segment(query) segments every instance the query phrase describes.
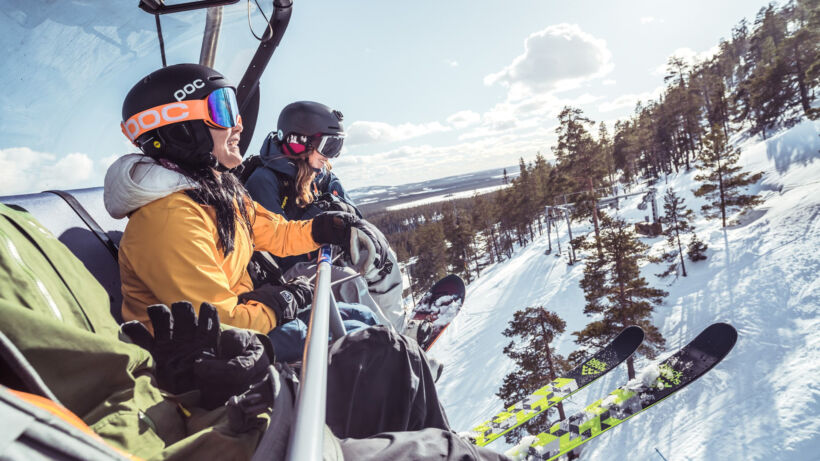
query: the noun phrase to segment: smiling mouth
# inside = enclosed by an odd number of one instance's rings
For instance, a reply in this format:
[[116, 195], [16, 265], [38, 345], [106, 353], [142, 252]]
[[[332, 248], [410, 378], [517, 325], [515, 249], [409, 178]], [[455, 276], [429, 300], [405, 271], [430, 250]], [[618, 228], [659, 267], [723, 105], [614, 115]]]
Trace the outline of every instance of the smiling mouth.
[[239, 139], [235, 139], [237, 140], [229, 140], [227, 143], [228, 147], [234, 148], [232, 147], [237, 147], [239, 143]]

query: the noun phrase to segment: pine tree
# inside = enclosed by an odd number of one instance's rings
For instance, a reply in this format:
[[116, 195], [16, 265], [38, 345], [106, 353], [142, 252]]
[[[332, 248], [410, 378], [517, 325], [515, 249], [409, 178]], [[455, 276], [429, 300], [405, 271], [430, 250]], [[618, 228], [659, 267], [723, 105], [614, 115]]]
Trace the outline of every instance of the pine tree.
[[687, 248], [687, 255], [689, 259], [693, 262], [695, 262], [706, 259], [705, 252], [708, 247], [706, 244], [699, 240], [696, 234], [694, 234]]
[[[593, 256], [588, 259], [581, 284], [587, 302], [583, 310], [586, 315], [600, 317], [589, 324], [582, 330], [573, 333], [576, 337], [576, 342], [584, 348], [569, 356], [571, 362], [579, 361], [588, 351], [602, 347], [612, 340], [624, 328], [631, 325], [637, 325], [644, 329], [647, 338], [638, 351], [648, 357], [654, 358], [659, 350], [663, 348], [665, 341], [658, 329], [651, 322], [651, 315], [655, 305], [660, 304], [667, 293], [662, 290], [650, 287], [640, 272], [640, 262], [646, 258], [645, 253], [648, 247], [638, 240], [624, 220], [605, 218], [601, 234], [603, 252], [601, 256]], [[629, 379], [635, 378], [634, 363], [631, 357], [627, 362]]]
[[729, 146], [721, 129], [717, 126], [713, 126], [705, 141], [705, 147], [701, 157], [706, 174], [696, 175], [695, 180], [704, 182], [699, 188], [693, 191], [696, 197], [705, 196], [710, 202], [701, 207], [706, 217], [712, 219], [721, 216], [723, 227], [727, 227], [727, 213], [737, 210], [744, 211], [762, 202], [758, 195], [741, 194], [741, 189], [758, 181], [762, 176], [762, 172], [751, 175], [746, 172], [740, 172], [741, 167], [736, 165], [739, 159], [740, 149]]
[[800, 105], [807, 116], [816, 118], [820, 113], [819, 109], [811, 107], [812, 98], [812, 91], [820, 80], [820, 30], [820, 8], [815, 0], [796, 0], [785, 7], [785, 14], [795, 25], [796, 29], [792, 35], [786, 39], [784, 46], [784, 58], [797, 88], [797, 93]]
[[[516, 366], [514, 371], [505, 376], [503, 383], [496, 395], [503, 400], [505, 406], [512, 405], [526, 397], [569, 369], [567, 362], [562, 356], [554, 353], [550, 345], [556, 337], [565, 331], [566, 323], [556, 314], [540, 306], [525, 308], [514, 313], [513, 318], [502, 334], [509, 338], [520, 338], [517, 343], [514, 339], [502, 351], [513, 360]], [[547, 429], [546, 415], [541, 415], [507, 434], [506, 439], [509, 444], [524, 436], [524, 430], [531, 434], [536, 434]], [[563, 408], [559, 403], [558, 408], [560, 418], [564, 420]]]
[[421, 292], [427, 289], [446, 274], [447, 270], [446, 256], [447, 252], [444, 235], [441, 223], [431, 221], [417, 228], [414, 238], [414, 246], [418, 257], [417, 261], [412, 268], [412, 274], [417, 283], [416, 292]]
[[472, 273], [469, 266], [473, 255], [472, 243], [474, 234], [470, 217], [467, 213], [461, 212], [454, 206], [451, 208], [445, 208], [445, 213], [442, 222], [443, 229], [446, 239], [451, 243], [447, 250], [448, 262], [453, 269], [454, 273], [464, 275], [469, 284], [472, 280]]
[[666, 236], [668, 251], [661, 257], [665, 262], [670, 263], [666, 271], [658, 275], [664, 277], [676, 273], [678, 264], [674, 261], [679, 259], [683, 277], [687, 276], [681, 239], [681, 234], [685, 234], [694, 230], [689, 222], [693, 216], [692, 210], [686, 208], [683, 198], [677, 195], [672, 188], [668, 188], [664, 196], [664, 208], [665, 214], [662, 219], [664, 226], [663, 234]]
[[584, 192], [576, 196], [575, 204], [576, 212], [579, 216], [592, 216], [593, 220], [597, 244], [599, 232], [599, 225], [597, 211], [597, 198], [595, 192], [595, 185], [602, 182], [606, 174], [606, 163], [599, 145], [592, 137], [588, 130], [594, 122], [584, 116], [581, 109], [565, 106], [558, 117], [559, 125], [555, 130], [558, 137], [557, 143], [553, 150], [557, 158], [559, 170], [570, 184], [574, 183], [571, 192]]

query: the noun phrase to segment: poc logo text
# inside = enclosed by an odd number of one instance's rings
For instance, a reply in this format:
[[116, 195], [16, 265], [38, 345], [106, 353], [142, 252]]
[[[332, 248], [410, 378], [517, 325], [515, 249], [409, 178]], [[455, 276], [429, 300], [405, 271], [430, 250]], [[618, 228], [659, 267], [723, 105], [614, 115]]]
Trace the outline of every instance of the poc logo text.
[[200, 79], [196, 79], [190, 83], [186, 84], [183, 88], [179, 89], [174, 92], [174, 96], [177, 101], [182, 101], [187, 95], [191, 94], [197, 90], [195, 89], [204, 88], [204, 82]]

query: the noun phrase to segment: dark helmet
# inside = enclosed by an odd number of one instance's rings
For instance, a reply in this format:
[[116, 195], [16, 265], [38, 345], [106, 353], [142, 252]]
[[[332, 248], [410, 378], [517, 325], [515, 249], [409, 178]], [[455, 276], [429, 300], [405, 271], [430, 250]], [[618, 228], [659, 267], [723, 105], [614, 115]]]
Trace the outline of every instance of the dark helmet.
[[[287, 105], [280, 113], [277, 126], [277, 138], [283, 146], [285, 155], [296, 157], [303, 153], [303, 150], [298, 152], [294, 151], [290, 140], [293, 135], [303, 139], [308, 139], [318, 136], [333, 136], [342, 139], [345, 134], [342, 121], [343, 117], [342, 113], [318, 102], [308, 101], [299, 101]], [[341, 142], [337, 148], [341, 150]], [[327, 155], [332, 156], [339, 155], [337, 150], [335, 155]]]
[[[166, 104], [187, 100], [205, 99], [214, 91], [221, 88], [235, 88], [222, 74], [208, 67], [196, 64], [176, 64], [158, 70], [141, 79], [127, 94], [122, 106], [123, 132], [130, 138], [126, 125], [131, 117], [149, 109]], [[131, 140], [148, 156], [167, 159], [181, 166], [194, 168], [218, 165], [212, 154], [213, 140], [207, 126], [203, 120], [186, 120], [176, 123], [172, 123], [143, 133]]]

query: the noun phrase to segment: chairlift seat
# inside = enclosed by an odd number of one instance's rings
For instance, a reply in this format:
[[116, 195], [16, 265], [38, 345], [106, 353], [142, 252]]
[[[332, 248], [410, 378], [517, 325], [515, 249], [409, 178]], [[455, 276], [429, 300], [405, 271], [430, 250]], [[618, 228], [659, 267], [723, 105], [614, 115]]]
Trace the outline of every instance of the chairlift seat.
[[[116, 250], [128, 220], [117, 220], [111, 217], [104, 208], [102, 186], [68, 191], [48, 191], [39, 193], [0, 197], [0, 202], [12, 207], [29, 212], [73, 253], [106, 290], [109, 296], [111, 313], [118, 322], [122, 322], [121, 310], [122, 298], [119, 266], [116, 257]], [[68, 203], [73, 198], [80, 207], [77, 211]], [[83, 211], [88, 215], [83, 218]], [[94, 221], [86, 222], [89, 218]], [[94, 226], [95, 222], [99, 227]]]

